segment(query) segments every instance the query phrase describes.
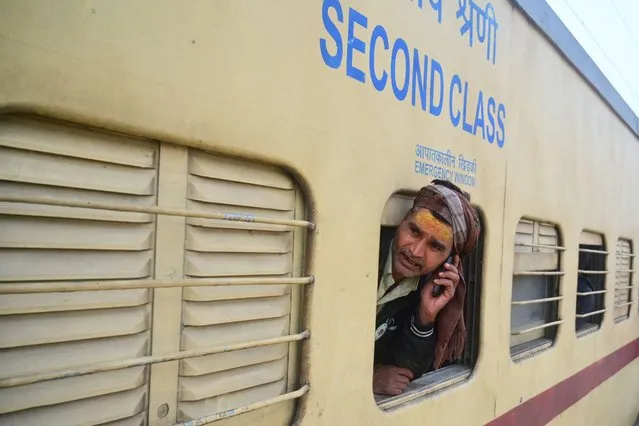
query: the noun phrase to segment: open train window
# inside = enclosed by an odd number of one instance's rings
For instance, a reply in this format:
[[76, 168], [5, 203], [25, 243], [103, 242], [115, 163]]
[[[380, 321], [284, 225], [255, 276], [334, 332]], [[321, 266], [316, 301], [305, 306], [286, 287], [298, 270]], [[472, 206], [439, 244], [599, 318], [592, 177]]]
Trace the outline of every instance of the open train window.
[[558, 302], [564, 297], [560, 295], [560, 277], [564, 274], [561, 270], [561, 254], [564, 249], [561, 244], [558, 228], [554, 224], [522, 218], [519, 222], [516, 229], [511, 308], [511, 321], [510, 354], [513, 361], [519, 361], [551, 347], [554, 343], [558, 327], [562, 322], [558, 316]]
[[[380, 409], [387, 410], [405, 403], [434, 393], [465, 381], [469, 378], [476, 363], [479, 347], [479, 324], [484, 235], [485, 231], [481, 211], [477, 208], [482, 224], [482, 231], [478, 242], [473, 252], [462, 259], [467, 288], [464, 311], [464, 316], [467, 333], [464, 351], [462, 356], [458, 361], [447, 364], [436, 370], [430, 370], [420, 377], [413, 380], [399, 396], [374, 395]], [[382, 265], [382, 253], [386, 251], [395, 236], [397, 228], [412, 205], [414, 194], [394, 194], [388, 201], [382, 214], [380, 236], [380, 265]]]
[[633, 302], [632, 297], [633, 287], [633, 268], [634, 260], [633, 245], [630, 240], [621, 238], [617, 240], [616, 255], [616, 262], [614, 304], [614, 318], [616, 323], [627, 319], [630, 315], [631, 306]]
[[575, 328], [578, 336], [582, 336], [600, 328], [605, 312], [606, 274], [607, 276], [606, 263], [607, 252], [603, 234], [583, 231], [580, 236], [577, 286], [576, 299], [576, 309]]

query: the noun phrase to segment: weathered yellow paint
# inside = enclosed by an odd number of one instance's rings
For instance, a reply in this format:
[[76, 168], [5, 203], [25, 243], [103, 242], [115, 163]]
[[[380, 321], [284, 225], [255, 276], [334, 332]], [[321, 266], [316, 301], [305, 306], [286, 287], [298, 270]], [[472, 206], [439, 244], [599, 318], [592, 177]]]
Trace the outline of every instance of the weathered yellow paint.
[[[317, 228], [310, 239], [308, 272], [317, 278], [309, 295], [305, 325], [313, 333], [304, 348], [302, 377], [311, 383], [311, 392], [300, 402], [299, 421], [305, 425], [376, 425], [435, 424], [484, 424], [638, 337], [637, 288], [629, 320], [616, 325], [608, 312], [599, 331], [577, 340], [574, 329], [578, 242], [583, 228], [603, 232], [610, 247], [621, 236], [639, 244], [637, 183], [639, 179], [639, 141], [551, 46], [506, 0], [494, 1], [499, 23], [499, 54], [496, 66], [487, 63], [483, 49], [469, 49], [454, 20], [452, 2], [444, 2], [444, 18], [441, 26], [411, 1], [342, 1], [368, 15], [370, 27], [383, 23], [392, 40], [399, 36], [444, 64], [448, 73], [460, 73], [475, 87], [491, 93], [507, 105], [507, 140], [503, 149], [452, 127], [445, 117], [437, 119], [405, 102], [397, 102], [388, 87], [382, 94], [345, 76], [344, 65], [336, 71], [325, 66], [319, 52], [319, 37], [325, 37], [320, 2], [274, 0], [267, 2], [240, 0], [194, 1], [106, 0], [53, 2], [45, 0], [5, 0], [0, 7], [0, 106], [4, 111], [38, 114], [93, 127], [270, 162], [286, 167], [302, 181]], [[468, 190], [486, 218], [479, 361], [469, 382], [385, 414], [375, 406], [371, 388], [379, 218], [389, 196], [399, 190], [415, 191], [430, 180], [413, 172], [414, 152], [417, 143], [477, 159], [477, 187]], [[565, 319], [553, 348], [520, 363], [513, 363], [509, 356], [510, 312], [514, 232], [522, 215], [559, 223], [562, 243], [568, 248], [562, 258], [566, 273], [561, 282], [560, 318]], [[554, 421], [553, 424], [625, 424], [636, 415], [637, 360]], [[613, 306], [614, 293], [606, 294], [606, 307]], [[259, 424], [270, 425], [272, 418], [264, 414]], [[608, 256], [608, 270], [614, 271], [614, 256]], [[356, 63], [367, 69], [363, 56]], [[241, 416], [231, 422], [243, 425]]]

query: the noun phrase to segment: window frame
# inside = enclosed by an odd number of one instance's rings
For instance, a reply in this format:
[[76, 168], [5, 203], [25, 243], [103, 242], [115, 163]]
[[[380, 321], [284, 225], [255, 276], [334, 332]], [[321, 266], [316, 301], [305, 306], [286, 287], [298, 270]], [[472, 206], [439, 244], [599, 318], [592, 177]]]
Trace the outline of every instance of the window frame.
[[[519, 363], [551, 348], [555, 345], [560, 326], [565, 322], [559, 317], [560, 307], [559, 303], [565, 299], [562, 293], [564, 272], [562, 254], [565, 250], [561, 230], [558, 223], [523, 215], [517, 222], [515, 230], [513, 263], [511, 289], [509, 354], [512, 362]], [[525, 277], [546, 277], [543, 297], [530, 299], [513, 300], [518, 276]], [[533, 306], [546, 303], [548, 307], [545, 311], [542, 323], [519, 329], [513, 329], [513, 320], [516, 316], [515, 312], [525, 312], [525, 306]], [[517, 242], [517, 236], [520, 225], [527, 223], [532, 226], [531, 237], [531, 242]], [[550, 227], [554, 230], [556, 241], [554, 245], [544, 244], [540, 239], [542, 235], [540, 231], [542, 226]], [[516, 337], [539, 330], [543, 331], [542, 336], [534, 338], [513, 344], [513, 340], [523, 340]], [[557, 264], [552, 270], [541, 265], [548, 259], [535, 259], [534, 255], [543, 255]], [[524, 255], [533, 255], [527, 258], [532, 266], [519, 269], [518, 263], [527, 263]], [[517, 256], [522, 256], [520, 261]], [[520, 280], [522, 286], [524, 281]]]
[[[629, 319], [632, 315], [632, 305], [634, 304], [633, 295], [636, 286], [634, 274], [635, 260], [636, 255], [634, 251], [634, 245], [633, 240], [629, 238], [619, 237], [617, 240], [615, 255], [615, 277], [613, 301], [613, 320], [616, 325]], [[627, 288], [628, 292], [627, 300], [625, 302], [618, 304], [615, 301], [618, 290], [622, 290]], [[628, 272], [628, 279], [625, 286], [618, 287], [617, 276], [620, 272]], [[627, 269], [620, 270], [618, 266], [620, 257], [628, 257], [629, 259]], [[619, 251], [619, 244], [624, 242], [628, 242], [629, 253], [623, 253]], [[616, 309], [627, 307], [625, 315], [616, 316]]]
[[[305, 276], [310, 245], [306, 243], [315, 224], [304, 219], [310, 214], [305, 193], [295, 175], [283, 167], [252, 159], [178, 145], [165, 141], [141, 141], [158, 146], [153, 155], [146, 156], [154, 162], [153, 167], [136, 164], [130, 166], [154, 170], [154, 182], [145, 186], [153, 189], [154, 203], [137, 204], [120, 201], [97, 202], [69, 197], [34, 197], [28, 194], [4, 197], [3, 203], [21, 203], [39, 206], [91, 210], [88, 220], [114, 221], [111, 216], [100, 212], [135, 215], [149, 215], [153, 224], [152, 245], [139, 251], [149, 252], [150, 277], [79, 277], [69, 284], [68, 280], [50, 280], [36, 279], [14, 284], [14, 290], [4, 294], [21, 294], [20, 288], [34, 284], [40, 289], [33, 294], [46, 295], [57, 292], [78, 294], [97, 291], [115, 291], [142, 290], [151, 292], [142, 306], [149, 305], [148, 328], [134, 334], [149, 334], [144, 349], [125, 358], [140, 363], [133, 367], [144, 369], [144, 382], [133, 389], [106, 390], [101, 394], [55, 402], [54, 405], [88, 403], [94, 398], [119, 394], [144, 387], [144, 408], [134, 404], [126, 404], [142, 411], [132, 414], [152, 423], [159, 417], [168, 422], [176, 423], [180, 400], [178, 382], [184, 377], [179, 366], [186, 360], [275, 345], [285, 345], [288, 358], [284, 389], [274, 398], [241, 403], [237, 407], [206, 412], [204, 417], [194, 418], [188, 422], [214, 418], [225, 424], [236, 422], [231, 417], [242, 413], [245, 421], [265, 415], [263, 408], [271, 406], [269, 416], [287, 423], [297, 413], [297, 400], [309, 391], [309, 383], [299, 383], [303, 378], [302, 341], [310, 338], [310, 331], [300, 329], [306, 322], [304, 312], [308, 286], [314, 282], [313, 276]], [[290, 286], [288, 316], [289, 330], [285, 335], [260, 339], [248, 337], [222, 345], [211, 343], [195, 350], [196, 354], [182, 348], [184, 333], [184, 290], [190, 288], [206, 288], [205, 284], [184, 273], [188, 218], [219, 221], [236, 226], [238, 222], [252, 225], [256, 223], [290, 227], [292, 266], [281, 279], [290, 281], [281, 284]], [[188, 207], [189, 155], [192, 151], [262, 167], [267, 166], [284, 174], [292, 183], [294, 194], [293, 218], [282, 219], [236, 213], [237, 204], [223, 203], [231, 207], [229, 212]], [[73, 365], [38, 373], [6, 378], [23, 380], [4, 387], [9, 389], [73, 378], [125, 370], [117, 361], [107, 368], [99, 363], [79, 364], [71, 357]], [[265, 274], [241, 275], [219, 274], [205, 278], [211, 286], [280, 285]], [[43, 121], [38, 117], [19, 118], [30, 125], [51, 127], [87, 133], [92, 137], [100, 137], [139, 140], [134, 136], [106, 133], [103, 129], [83, 128], [79, 131], [73, 123]], [[28, 401], [33, 406], [14, 411], [20, 415], [51, 407], [51, 403], [38, 405]], [[99, 163], [95, 159], [78, 155], [85, 152], [81, 149], [74, 153], [79, 160]], [[77, 215], [60, 216], [65, 220], [79, 220]], [[110, 157], [104, 163], [122, 165]], [[116, 422], [133, 417], [128, 416], [111, 419]], [[75, 340], [64, 340], [61, 344], [73, 344]], [[4, 124], [5, 117], [0, 116], [0, 125]], [[81, 310], [65, 309], [61, 313]], [[83, 190], [96, 190], [92, 188], [77, 187]], [[119, 338], [122, 334], [105, 336]], [[49, 187], [63, 186], [44, 183]], [[100, 309], [110, 309], [117, 306], [108, 306]], [[40, 217], [58, 217], [47, 214]], [[76, 341], [87, 341], [86, 337]], [[139, 222], [129, 219], [125, 222]]]
[[[576, 287], [575, 332], [578, 338], [595, 332], [601, 329], [607, 310], [605, 300], [605, 296], [608, 291], [608, 281], [609, 271], [607, 267], [609, 253], [606, 237], [604, 233], [587, 229], [583, 229], [581, 233], [578, 248], [578, 252], [579, 258], [577, 268], [578, 279], [575, 283]], [[589, 293], [594, 296], [595, 307], [593, 311], [581, 314], [577, 313], [579, 298], [587, 296], [587, 293], [580, 294], [578, 287], [579, 283], [579, 276], [583, 276], [590, 279], [590, 283], [593, 284], [593, 290]], [[579, 319], [584, 320], [581, 326], [578, 325]], [[588, 268], [591, 265], [595, 265], [593, 270]], [[597, 321], [588, 321], [593, 318], [597, 319]], [[581, 265], [585, 265], [586, 269]]]

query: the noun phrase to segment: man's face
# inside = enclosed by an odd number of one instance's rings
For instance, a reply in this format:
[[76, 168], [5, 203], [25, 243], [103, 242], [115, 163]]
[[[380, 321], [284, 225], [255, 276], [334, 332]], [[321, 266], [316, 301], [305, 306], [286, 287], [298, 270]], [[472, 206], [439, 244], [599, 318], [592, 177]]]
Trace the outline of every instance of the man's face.
[[445, 261], [452, 251], [453, 239], [453, 231], [451, 226], [432, 215], [431, 211], [427, 209], [419, 209], [405, 218], [398, 228], [393, 245], [393, 276], [402, 278], [419, 276], [433, 271]]

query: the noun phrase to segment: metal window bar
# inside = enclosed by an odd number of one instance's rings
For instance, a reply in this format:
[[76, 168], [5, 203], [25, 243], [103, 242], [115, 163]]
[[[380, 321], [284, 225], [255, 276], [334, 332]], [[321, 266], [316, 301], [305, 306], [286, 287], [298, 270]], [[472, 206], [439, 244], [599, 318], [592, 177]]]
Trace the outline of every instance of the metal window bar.
[[543, 324], [525, 329], [511, 332], [511, 335], [520, 335], [528, 333], [534, 331], [546, 328], [553, 326], [558, 325], [564, 322], [563, 320], [557, 320], [559, 321], [555, 321]]
[[615, 286], [615, 290], [622, 290], [631, 289], [635, 288], [634, 284], [629, 286]]
[[578, 269], [577, 272], [582, 274], [589, 275], [603, 275], [608, 274], [609, 271], [605, 270], [584, 270]]
[[607, 293], [608, 290], [596, 290], [598, 291], [580, 292], [576, 292], [577, 296], [584, 296], [602, 294]]
[[625, 253], [617, 252], [616, 255], [618, 257], [629, 258], [633, 258], [637, 255], [633, 253]]
[[557, 297], [552, 297], [536, 299], [513, 301], [512, 300], [511, 305], [524, 305], [542, 303], [546, 303], [561, 300], [565, 297], [561, 296], [555, 296]]
[[565, 272], [561, 271], [517, 271], [512, 274], [515, 276], [561, 276], [565, 275]]
[[[56, 371], [0, 379], [0, 389], [64, 378], [81, 376], [101, 372], [119, 370], [139, 366], [191, 358], [244, 349], [308, 339], [311, 333], [306, 330], [301, 333], [273, 338], [221, 346], [200, 350], [183, 351], [161, 356], [149, 356], [101, 363]], [[79, 283], [36, 283], [4, 284], [0, 287], [0, 294], [59, 292], [145, 288], [161, 288], [207, 286], [273, 284], [310, 284], [315, 280], [311, 277], [272, 279], [274, 278], [244, 278], [189, 280], [150, 280], [98, 281]], [[162, 215], [281, 225], [315, 229], [315, 223], [302, 220], [289, 220], [258, 217], [252, 215], [228, 213], [218, 213], [165, 208], [155, 206], [143, 207], [108, 203], [80, 202], [73, 200], [55, 199], [48, 197], [25, 197], [0, 195], [0, 202], [4, 202], [45, 205], [155, 214]], [[186, 422], [181, 424], [185, 426], [200, 426], [289, 400], [299, 398], [310, 390], [310, 386], [307, 382], [300, 389], [272, 398]]]
[[538, 248], [554, 250], [559, 251], [564, 251], [567, 249], [566, 248], [562, 246], [546, 245], [542, 244], [526, 243], [515, 243], [516, 248], [517, 247], [521, 247]]
[[8, 378], [0, 379], [0, 388], [6, 388], [54, 380], [57, 379], [81, 376], [95, 373], [119, 370], [134, 367], [155, 364], [228, 352], [244, 349], [273, 345], [281, 343], [304, 340], [310, 338], [310, 331], [306, 330], [301, 333], [254, 341], [242, 342], [234, 344], [217, 346], [205, 349], [184, 351], [176, 352], [164, 355], [147, 356], [115, 361], [110, 361], [82, 366], [66, 369], [54, 370], [49, 372], [10, 377]]
[[280, 278], [270, 277], [215, 278], [205, 279], [150, 280], [131, 280], [60, 282], [41, 282], [7, 283], [0, 284], [0, 294], [15, 294], [61, 292], [116, 290], [151, 288], [200, 287], [207, 286], [263, 285], [292, 284], [302, 285], [314, 283], [314, 276], [306, 277], [284, 277]]
[[309, 392], [310, 388], [309, 384], [305, 383], [300, 389], [269, 399], [250, 404], [245, 406], [217, 413], [174, 425], [177, 426], [201, 426], [241, 414], [270, 406], [282, 402], [299, 398]]
[[607, 310], [606, 309], [602, 309], [600, 310], [594, 311], [583, 314], [577, 314], [576, 317], [579, 318], [584, 318], [592, 316], [603, 313]]
[[27, 197], [0, 195], [0, 202], [6, 202], [32, 204], [84, 208], [100, 210], [106, 210], [155, 214], [173, 216], [199, 218], [246, 222], [251, 223], [260, 223], [302, 227], [310, 229], [315, 229], [315, 224], [309, 221], [299, 220], [279, 219], [259, 217], [251, 215], [230, 213], [219, 213], [181, 209], [175, 209], [153, 206], [136, 206], [111, 203], [89, 202], [64, 199], [56, 199], [49, 197]]
[[579, 248], [578, 252], [579, 251], [581, 253], [587, 253], [604, 255], [608, 255], [610, 254], [608, 251], [602, 250], [589, 249]]
[[629, 273], [631, 274], [636, 272], [636, 270], [634, 269], [631, 269], [627, 270], [616, 270], [616, 273]]
[[614, 306], [616, 308], [623, 307], [632, 305], [634, 302], [632, 301], [631, 301], [624, 303], [620, 304], [616, 304], [615, 302]]

